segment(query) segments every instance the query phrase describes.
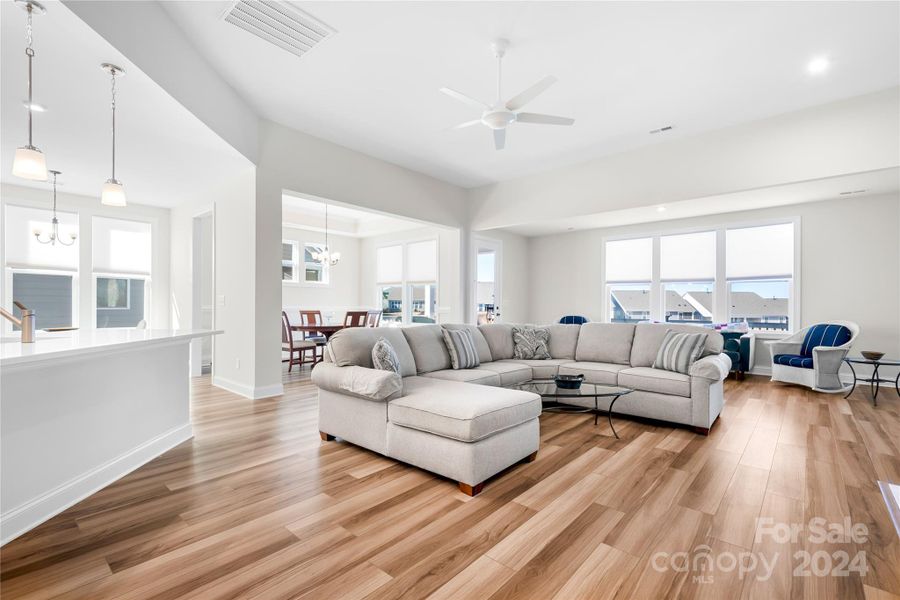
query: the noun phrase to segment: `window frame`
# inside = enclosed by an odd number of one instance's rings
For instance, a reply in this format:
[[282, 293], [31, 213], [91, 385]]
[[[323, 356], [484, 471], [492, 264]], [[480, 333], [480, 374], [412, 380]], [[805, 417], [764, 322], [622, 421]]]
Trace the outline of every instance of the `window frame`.
[[282, 284], [299, 284], [299, 240], [288, 240], [282, 239], [282, 253], [284, 244], [290, 245], [292, 249], [292, 258], [289, 260], [282, 258], [281, 262], [282, 274], [284, 266], [290, 266], [292, 269], [292, 279], [286, 280], [282, 277]]
[[[611, 322], [611, 286], [629, 284], [650, 284], [650, 320], [665, 322], [665, 304], [664, 292], [666, 283], [678, 283], [673, 281], [662, 281], [660, 275], [660, 238], [667, 236], [714, 231], [716, 235], [716, 266], [713, 284], [713, 302], [712, 323], [730, 323], [729, 289], [730, 282], [726, 276], [726, 247], [725, 238], [727, 230], [752, 228], [783, 224], [793, 224], [793, 271], [789, 287], [788, 310], [789, 328], [781, 332], [754, 329], [750, 330], [759, 335], [778, 337], [786, 337], [801, 328], [801, 291], [802, 287], [801, 270], [801, 217], [795, 216], [747, 221], [722, 222], [708, 225], [700, 225], [684, 228], [662, 228], [650, 231], [637, 231], [625, 234], [601, 237], [600, 252], [600, 272], [603, 294], [601, 305], [603, 322]], [[653, 239], [651, 259], [651, 282], [637, 281], [622, 282], [606, 280], [606, 255], [608, 242], [642, 238]], [[702, 283], [699, 281], [692, 281], [688, 283]]]
[[[299, 284], [304, 287], [314, 287], [319, 288], [331, 286], [331, 274], [330, 269], [331, 265], [327, 263], [314, 263], [322, 266], [321, 272], [323, 279], [319, 281], [308, 281], [306, 278], [306, 267], [309, 263], [305, 260], [305, 251], [308, 246], [312, 246], [316, 247], [318, 252], [325, 247], [325, 242], [302, 241], [302, 250], [299, 249], [299, 246], [294, 248], [298, 251], [298, 261], [302, 268], [303, 277], [299, 280]], [[301, 253], [304, 260], [299, 260]]]
[[[92, 327], [97, 330], [97, 312], [100, 308], [97, 304], [97, 280], [101, 278], [134, 280], [139, 279], [144, 281], [144, 301], [143, 305], [144, 309], [144, 315], [142, 320], [146, 323], [147, 328], [151, 328], [152, 306], [152, 275], [133, 273], [124, 273], [98, 272], [91, 273], [92, 283], [91, 303]], [[126, 326], [124, 327], [105, 327], [100, 329], [128, 329], [133, 327]], [[128, 286], [129, 302], [129, 308], [131, 304], [131, 285], [129, 280]], [[124, 310], [121, 308], [103, 308], [103, 310]]]
[[[375, 295], [376, 305], [379, 309], [383, 309], [383, 288], [397, 286], [401, 287], [401, 325], [407, 325], [413, 324], [412, 317], [412, 294], [410, 293], [412, 285], [434, 285], [436, 293], [435, 312], [434, 317], [435, 323], [439, 323], [440, 307], [440, 239], [437, 235], [398, 241], [385, 241], [375, 245], [376, 267]], [[435, 280], [408, 280], [408, 245], [419, 243], [433, 241], [435, 245]], [[401, 246], [402, 265], [401, 270], [401, 281], [379, 281], [377, 274], [377, 255], [381, 248]]]
[[[80, 291], [79, 272], [75, 270], [34, 268], [30, 267], [18, 267], [6, 265], [4, 269], [4, 291], [3, 306], [12, 306], [13, 300], [13, 277], [14, 273], [41, 275], [66, 276], [72, 277], [72, 327], [79, 328], [80, 302]], [[2, 334], [7, 335], [16, 335], [12, 323], [5, 319], [0, 319], [3, 323]], [[40, 315], [38, 315], [37, 327], [41, 329], [40, 320]]]

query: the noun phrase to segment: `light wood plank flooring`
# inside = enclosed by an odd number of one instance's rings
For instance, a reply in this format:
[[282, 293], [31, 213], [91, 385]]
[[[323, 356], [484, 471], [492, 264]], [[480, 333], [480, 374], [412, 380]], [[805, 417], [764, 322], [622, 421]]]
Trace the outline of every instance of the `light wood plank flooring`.
[[[456, 484], [342, 442], [321, 442], [317, 432], [315, 391], [304, 369], [290, 377], [284, 397], [252, 402], [211, 386], [207, 377], [195, 381], [193, 404], [195, 437], [2, 549], [2, 599], [20, 598], [266, 598], [332, 598], [368, 600], [401, 598], [569, 600], [587, 598], [897, 598], [900, 594], [900, 543], [875, 484], [876, 478], [900, 482], [900, 402], [892, 389], [883, 392], [875, 409], [859, 390], [849, 401], [755, 378], [727, 384], [727, 407], [708, 438], [683, 430], [617, 418], [620, 441], [586, 415], [546, 414], [541, 417], [542, 446], [535, 463], [517, 465], [488, 483], [483, 494], [471, 499], [458, 492]], [[866, 540], [813, 543], [806, 534], [787, 540], [755, 535], [758, 516], [800, 525], [817, 516], [836, 523], [848, 518], [867, 527]], [[753, 553], [776, 559], [767, 579], [725, 568], [701, 573], [665, 568], [665, 553], [689, 552], [705, 545], [713, 558]], [[845, 577], [794, 577], [794, 552], [865, 552], [867, 573]]]

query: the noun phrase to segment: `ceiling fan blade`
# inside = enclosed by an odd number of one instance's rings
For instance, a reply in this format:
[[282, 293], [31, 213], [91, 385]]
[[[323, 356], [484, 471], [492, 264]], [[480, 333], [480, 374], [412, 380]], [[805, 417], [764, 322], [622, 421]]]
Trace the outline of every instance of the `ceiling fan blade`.
[[494, 129], [493, 132], [495, 147], [496, 150], [501, 150], [505, 148], [506, 130], [504, 129]]
[[475, 125], [480, 124], [481, 120], [479, 119], [478, 119], [466, 122], [457, 125], [451, 128], [455, 130], [469, 127]]
[[489, 106], [482, 102], [453, 89], [444, 87], [439, 89], [439, 91], [457, 100], [482, 110], [486, 110]]
[[532, 86], [511, 99], [506, 104], [507, 110], [515, 111], [519, 109], [542, 93], [558, 80], [553, 76], [547, 76]]
[[550, 115], [534, 113], [517, 113], [516, 118], [517, 123], [518, 122], [539, 124], [562, 125], [573, 125], [575, 119]]

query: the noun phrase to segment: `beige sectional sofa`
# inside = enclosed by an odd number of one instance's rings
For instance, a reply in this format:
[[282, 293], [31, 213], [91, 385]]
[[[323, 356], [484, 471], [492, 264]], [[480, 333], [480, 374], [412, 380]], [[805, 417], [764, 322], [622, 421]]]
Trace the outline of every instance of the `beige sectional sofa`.
[[[475, 495], [488, 478], [521, 460], [533, 459], [539, 447], [540, 397], [532, 393], [500, 387], [533, 379], [551, 378], [558, 374], [584, 374], [586, 382], [625, 386], [635, 391], [618, 399], [615, 414], [651, 418], [687, 426], [706, 435], [723, 406], [723, 382], [730, 368], [730, 359], [722, 353], [723, 337], [714, 331], [693, 326], [661, 324], [611, 324], [591, 323], [583, 325], [550, 325], [550, 360], [515, 360], [511, 324], [443, 325], [449, 329], [466, 328], [471, 330], [481, 365], [475, 368], [454, 370], [438, 324], [397, 328], [349, 328], [332, 336], [323, 363], [313, 368], [312, 379], [319, 389], [319, 426], [323, 439], [339, 438], [458, 481], [462, 490]], [[689, 375], [651, 368], [667, 330], [709, 333], [703, 357], [693, 364]], [[373, 369], [371, 349], [382, 336], [390, 342], [400, 359], [400, 374]], [[601, 410], [609, 403], [601, 398]]]

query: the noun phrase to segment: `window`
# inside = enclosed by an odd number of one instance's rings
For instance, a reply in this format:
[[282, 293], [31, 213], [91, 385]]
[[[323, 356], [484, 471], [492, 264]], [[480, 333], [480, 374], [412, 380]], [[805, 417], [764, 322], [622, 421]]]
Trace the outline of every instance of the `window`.
[[295, 241], [282, 241], [282, 261], [281, 265], [282, 273], [282, 281], [295, 282], [299, 282], [298, 266], [298, 249], [299, 243]]
[[315, 256], [319, 256], [325, 252], [325, 245], [318, 243], [304, 243], [304, 281], [308, 283], [328, 284], [329, 280], [329, 269], [330, 265], [326, 262], [321, 262], [315, 259]]
[[605, 243], [606, 318], [611, 322], [631, 322], [651, 320], [679, 323], [746, 323], [750, 329], [789, 331], [796, 320], [794, 295], [794, 238], [799, 222], [792, 222], [755, 226], [723, 226], [707, 231], [660, 235], [624, 240], [610, 240]]
[[[42, 244], [35, 239], [34, 231], [48, 232], [52, 216], [51, 211], [11, 205], [6, 205], [4, 235], [6, 266], [5, 272], [7, 297], [3, 299], [4, 306], [12, 306], [13, 299], [36, 311], [38, 328], [69, 327], [77, 325], [77, 286], [79, 251], [79, 240], [70, 246]], [[69, 234], [78, 234], [78, 218], [76, 214], [58, 211], [60, 238], [69, 240]], [[3, 328], [7, 331], [19, 328], [4, 320]], [[20, 309], [13, 307], [13, 313], [20, 317]]]
[[610, 241], [606, 245], [606, 268], [607, 294], [609, 311], [608, 316], [610, 322], [635, 322], [649, 319], [651, 315], [650, 283], [652, 276], [652, 255], [653, 241], [651, 237], [635, 239]]
[[383, 311], [382, 324], [401, 323], [437, 323], [438, 294], [437, 283], [437, 269], [438, 249], [437, 240], [426, 240], [379, 247], [376, 252], [377, 286], [381, 306]]
[[794, 226], [790, 223], [765, 226], [730, 229], [726, 232], [726, 276], [728, 283], [728, 322], [746, 322], [750, 328], [764, 330], [790, 330], [790, 321], [794, 264]]
[[148, 320], [151, 276], [151, 227], [149, 223], [102, 217], [94, 217], [92, 221], [93, 263], [95, 286], [96, 328], [135, 327]]

